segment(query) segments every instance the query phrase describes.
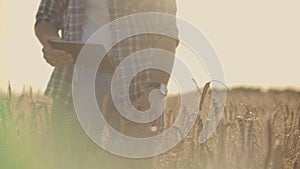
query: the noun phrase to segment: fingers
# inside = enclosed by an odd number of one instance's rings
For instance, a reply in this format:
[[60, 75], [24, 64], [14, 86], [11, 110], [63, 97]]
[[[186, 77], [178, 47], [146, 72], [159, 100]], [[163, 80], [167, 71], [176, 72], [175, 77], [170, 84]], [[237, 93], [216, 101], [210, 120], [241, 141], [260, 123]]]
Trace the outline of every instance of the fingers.
[[150, 104], [149, 100], [147, 99], [149, 99], [147, 95], [143, 94], [142, 96], [138, 98], [134, 101], [133, 100], [133, 105], [137, 110], [141, 111], [145, 111], [149, 109], [151, 105]]
[[66, 52], [62, 50], [54, 49], [50, 46], [45, 46], [42, 50], [44, 54], [51, 56], [56, 56], [65, 55], [66, 53]]
[[52, 40], [59, 40], [60, 38], [56, 36], [53, 37], [49, 36], [50, 37], [45, 37], [45, 42], [43, 50], [42, 48], [43, 55], [44, 53], [44, 58], [48, 64], [49, 63], [52, 66], [65, 66], [74, 64], [74, 61], [71, 55], [62, 50], [55, 49], [51, 47], [51, 46], [48, 42]]
[[62, 50], [60, 50], [54, 49], [49, 46], [45, 46], [42, 51], [43, 51], [44, 55], [44, 58], [50, 65], [55, 66], [65, 66], [74, 64], [74, 60], [71, 55]]
[[44, 38], [45, 43], [44, 46], [51, 46], [49, 43], [49, 41], [54, 40], [60, 40], [60, 38], [56, 36], [48, 36], [44, 37], [45, 39]]

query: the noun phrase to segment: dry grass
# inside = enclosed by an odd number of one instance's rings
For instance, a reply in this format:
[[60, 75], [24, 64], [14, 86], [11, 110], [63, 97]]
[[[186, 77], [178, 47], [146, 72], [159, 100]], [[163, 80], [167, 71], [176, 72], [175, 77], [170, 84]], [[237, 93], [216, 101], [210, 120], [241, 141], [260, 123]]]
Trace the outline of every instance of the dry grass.
[[[168, 152], [157, 157], [155, 161], [157, 169], [216, 169], [220, 168], [229, 169], [238, 169], [242, 168], [255, 169], [300, 169], [300, 93], [292, 90], [277, 91], [277, 90], [262, 91], [255, 89], [236, 88], [229, 91], [227, 97], [226, 105], [223, 117], [216, 131], [211, 138], [202, 144], [198, 143], [199, 134], [207, 118], [207, 114], [211, 104], [211, 96], [208, 84], [203, 91], [199, 87], [199, 92], [208, 93], [202, 95], [200, 110], [196, 122], [188, 136], [178, 145]], [[35, 93], [30, 89], [25, 91], [20, 95], [13, 95], [9, 86], [6, 92], [0, 93], [0, 169], [28, 168], [32, 169], [42, 156], [36, 153], [40, 151], [35, 149], [36, 145], [42, 144], [44, 139], [48, 139], [44, 134], [47, 128], [51, 103], [39, 93]], [[179, 108], [181, 99], [175, 95], [168, 98], [168, 109], [166, 113], [165, 123], [167, 127], [173, 124], [176, 118]], [[212, 102], [216, 108], [218, 103]]]
[[[197, 121], [189, 135], [176, 147], [170, 151], [159, 157], [161, 166], [158, 168], [175, 169], [197, 169], [201, 168], [206, 169], [216, 169], [220, 168], [229, 169], [238, 169], [242, 168], [255, 169], [299, 169], [300, 165], [299, 159], [300, 153], [300, 92], [288, 90], [281, 91], [271, 90], [265, 92], [255, 89], [236, 88], [230, 90], [227, 96], [227, 100], [223, 117], [215, 133], [209, 140], [202, 144], [198, 143], [199, 134], [207, 117], [207, 115], [210, 105], [210, 94], [206, 95], [202, 110], [199, 114]], [[168, 119], [167, 124], [172, 125], [178, 112], [178, 107], [168, 111]], [[181, 99], [175, 96], [168, 101], [168, 105], [179, 105]]]

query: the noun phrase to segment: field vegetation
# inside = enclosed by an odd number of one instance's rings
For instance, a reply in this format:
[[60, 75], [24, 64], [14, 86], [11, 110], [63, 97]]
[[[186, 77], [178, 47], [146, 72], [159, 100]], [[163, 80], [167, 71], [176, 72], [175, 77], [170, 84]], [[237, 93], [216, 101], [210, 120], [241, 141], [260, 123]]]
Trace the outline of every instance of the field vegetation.
[[[155, 164], [157, 169], [216, 169], [220, 168], [227, 169], [239, 169], [243, 168], [252, 169], [300, 169], [300, 92], [289, 90], [273, 90], [263, 91], [259, 89], [247, 88], [232, 88], [228, 92], [224, 115], [217, 129], [211, 138], [202, 144], [198, 144], [198, 138], [204, 122], [207, 120], [207, 113], [211, 104], [211, 96], [208, 89], [203, 102], [203, 107], [192, 130], [186, 138], [177, 146], [166, 153], [155, 158]], [[0, 92], [0, 169], [27, 169], [42, 168], [52, 168], [46, 166], [47, 157], [43, 155], [44, 147], [44, 143], [48, 140], [47, 131], [49, 128], [49, 119], [51, 115], [51, 100], [42, 95], [41, 92], [34, 92], [29, 88], [25, 89], [21, 94], [14, 94], [10, 86], [7, 89]], [[180, 99], [176, 94], [168, 97], [168, 108], [166, 114], [165, 123], [169, 126], [173, 124], [179, 109]]]

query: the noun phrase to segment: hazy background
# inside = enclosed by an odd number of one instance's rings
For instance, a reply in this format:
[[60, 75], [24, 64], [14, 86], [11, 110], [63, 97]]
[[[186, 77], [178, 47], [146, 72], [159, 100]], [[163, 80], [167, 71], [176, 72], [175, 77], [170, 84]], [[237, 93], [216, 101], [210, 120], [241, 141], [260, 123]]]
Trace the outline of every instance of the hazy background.
[[[211, 0], [207, 1], [201, 0], [184, 0], [178, 1], [178, 16], [187, 20], [201, 30], [210, 40], [214, 45], [217, 50], [224, 68], [226, 79], [228, 85], [248, 85], [263, 86], [300, 87], [300, 80], [299, 76], [300, 68], [300, 24], [299, 20], [300, 12], [299, 8], [300, 4], [300, 0], [291, 0], [287, 1], [277, 0], [255, 0], [249, 1], [231, 0], [221, 1]], [[35, 37], [33, 31], [34, 17], [40, 0], [28, 0], [24, 1], [10, 0], [0, 0], [0, 16], [1, 20], [0, 35], [0, 87], [5, 87], [9, 79], [14, 89], [21, 89], [24, 84], [31, 85], [36, 89], [44, 89], [48, 81], [52, 69], [43, 59], [41, 52], [41, 47]], [[196, 78], [200, 83], [207, 80], [201, 74], [201, 63], [194, 59], [196, 58], [187, 48], [180, 46], [177, 53], [179, 57], [183, 58], [195, 74]]]

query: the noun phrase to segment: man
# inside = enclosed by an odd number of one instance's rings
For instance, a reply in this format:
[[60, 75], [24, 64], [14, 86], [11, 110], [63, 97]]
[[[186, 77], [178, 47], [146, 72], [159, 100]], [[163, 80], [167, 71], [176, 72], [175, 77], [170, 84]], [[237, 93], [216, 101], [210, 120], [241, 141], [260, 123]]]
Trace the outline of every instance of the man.
[[[71, 55], [61, 50], [53, 49], [49, 43], [49, 40], [57, 40], [76, 41], [85, 42], [95, 32], [107, 23], [114, 20], [131, 14], [145, 12], [160, 12], [176, 15], [176, 7], [175, 0], [159, 0], [155, 1], [151, 0], [41, 0], [39, 8], [36, 17], [35, 32], [43, 47], [44, 60], [54, 67], [54, 69], [47, 87], [45, 94], [53, 98], [52, 119], [53, 137], [55, 141], [55, 146], [61, 145], [62, 153], [69, 147], [70, 151], [77, 150], [77, 153], [82, 153], [83, 149], [79, 149], [81, 143], [93, 145], [81, 129], [74, 110], [72, 99], [72, 77], [74, 69], [74, 63], [75, 61]], [[113, 69], [105, 71], [98, 71], [96, 79], [96, 86], [100, 86], [96, 90], [98, 97], [98, 101], [100, 106], [103, 100], [103, 96], [109, 89], [112, 76], [114, 70], [122, 61], [125, 58], [132, 53], [141, 49], [150, 48], [160, 48], [174, 53], [178, 42], [174, 39], [157, 35], [149, 35], [147, 34], [131, 37], [121, 42], [112, 48], [107, 54], [113, 62]], [[146, 70], [141, 73], [131, 82], [129, 95], [132, 102], [135, 107], [147, 107], [148, 101], [144, 100], [149, 97], [144, 95], [145, 86], [149, 86], [152, 82], [157, 81], [166, 85], [169, 79], [169, 75], [157, 70]], [[108, 37], [100, 37], [108, 40], [106, 41], [113, 41], [123, 29], [123, 26], [115, 29], [107, 33]], [[61, 159], [60, 167], [70, 167], [64, 159]], [[177, 32], [176, 25], [171, 25], [172, 31]], [[89, 146], [94, 150], [101, 151], [95, 147]], [[126, 25], [130, 28], [134, 29], [134, 25]], [[112, 163], [108, 163], [107, 168], [112, 167]], [[104, 168], [102, 162], [98, 165]], [[79, 164], [75, 164], [75, 169]], [[131, 65], [128, 69], [135, 66]], [[61, 36], [58, 35], [61, 30]], [[126, 76], [126, 72], [122, 76]], [[171, 59], [170, 63], [173, 64]], [[64, 158], [59, 156], [58, 158]]]

